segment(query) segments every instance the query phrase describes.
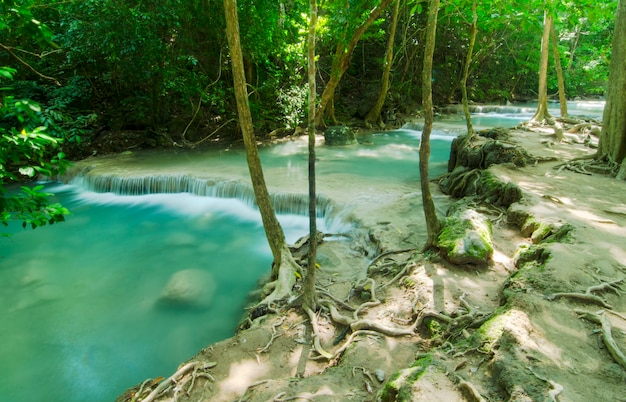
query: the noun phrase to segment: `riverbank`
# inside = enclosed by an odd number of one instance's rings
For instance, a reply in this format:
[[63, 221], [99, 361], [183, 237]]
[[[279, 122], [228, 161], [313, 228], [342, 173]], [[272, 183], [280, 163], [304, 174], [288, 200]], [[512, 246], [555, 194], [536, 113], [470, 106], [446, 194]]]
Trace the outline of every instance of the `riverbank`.
[[[494, 261], [487, 267], [453, 266], [440, 260], [424, 258], [418, 251], [425, 239], [420, 194], [405, 187], [380, 191], [375, 184], [355, 195], [344, 186], [329, 185], [324, 193], [331, 198], [354, 199], [356, 217], [363, 221], [369, 239], [375, 241], [382, 253], [374, 260], [365, 254], [361, 242], [348, 242], [338, 239], [324, 242], [319, 249], [318, 287], [326, 308], [316, 316], [319, 343], [316, 350], [310, 331], [310, 318], [296, 308], [277, 306], [276, 311], [255, 320], [251, 327], [226, 340], [203, 348], [171, 381], [148, 380], [118, 398], [119, 402], [130, 400], [141, 387], [143, 399], [151, 388], [170, 389], [154, 400], [179, 401], [356, 400], [360, 401], [393, 400], [398, 392], [411, 400], [449, 401], [456, 400], [621, 400], [626, 379], [625, 369], [619, 366], [605, 345], [596, 316], [611, 323], [613, 342], [625, 351], [626, 307], [623, 296], [626, 254], [626, 183], [598, 175], [588, 176], [554, 167], [565, 161], [595, 152], [584, 145], [555, 142], [547, 133], [513, 130], [508, 141], [526, 149], [532, 155], [555, 160], [530, 166], [498, 165], [488, 168], [501, 180], [517, 184], [523, 191], [523, 200], [504, 212], [479, 207], [493, 221]], [[530, 226], [511, 217], [530, 216], [535, 222], [556, 228], [570, 225], [569, 235], [557, 242], [533, 241]], [[454, 202], [432, 185], [438, 210], [442, 213]], [[338, 307], [333, 318], [328, 311], [331, 305]]]

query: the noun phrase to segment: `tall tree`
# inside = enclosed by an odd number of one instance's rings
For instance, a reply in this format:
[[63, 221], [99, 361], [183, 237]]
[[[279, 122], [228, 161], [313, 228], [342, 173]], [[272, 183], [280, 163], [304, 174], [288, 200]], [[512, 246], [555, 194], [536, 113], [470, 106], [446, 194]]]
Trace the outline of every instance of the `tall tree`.
[[552, 44], [553, 53], [553, 57], [557, 78], [558, 90], [560, 106], [560, 111], [561, 117], [568, 117], [567, 104], [567, 99], [565, 89], [565, 85], [563, 69], [562, 67], [558, 45], [558, 39], [555, 28], [553, 22], [550, 33]]
[[245, 72], [240, 40], [236, 0], [224, 0], [224, 4], [226, 24], [226, 30], [232, 64], [232, 70], [236, 100], [239, 117], [239, 123], [243, 136], [249, 170], [257, 204], [259, 208], [268, 242], [274, 258], [271, 277], [274, 281], [274, 289], [271, 295], [264, 302], [280, 299], [290, 294], [296, 279], [296, 273], [299, 268], [295, 262], [287, 245], [282, 227], [276, 217], [265, 181], [257, 147], [249, 104], [245, 78]]
[[395, 37], [398, 21], [399, 8], [400, 0], [395, 0], [395, 4], [392, 16], [391, 28], [389, 34], [388, 42], [385, 54], [385, 62], [380, 93], [376, 103], [368, 113], [365, 118], [365, 121], [369, 123], [378, 123], [382, 125], [381, 111], [387, 96], [389, 85], [391, 69], [393, 62], [393, 53]]
[[[335, 91], [343, 75], [350, 65], [350, 60], [356, 46], [363, 35], [374, 21], [375, 21], [384, 9], [390, 4], [392, 0], [381, 0], [381, 2], [367, 14], [368, 16], [365, 21], [358, 26], [354, 31], [349, 41], [339, 40], [336, 47], [331, 66], [330, 78], [321, 96], [319, 105], [316, 112], [316, 126], [324, 126], [324, 118], [329, 110], [334, 98]], [[335, 120], [334, 114], [331, 118]]]
[[432, 95], [432, 71], [433, 59], [436, 37], [437, 19], [440, 0], [430, 0], [426, 33], [422, 78], [422, 86], [423, 108], [425, 116], [425, 122], [420, 144], [419, 157], [419, 167], [423, 206], [427, 228], [427, 240], [424, 249], [429, 249], [436, 246], [436, 240], [440, 230], [440, 224], [430, 189], [430, 182], [428, 176], [428, 161], [430, 154], [430, 136], [434, 117]]
[[541, 55], [539, 69], [538, 100], [538, 108], [531, 120], [531, 122], [538, 123], [543, 123], [551, 119], [548, 109], [547, 86], [547, 75], [549, 56], [550, 33], [552, 28], [553, 20], [552, 14], [546, 6], [544, 13], [544, 19], [543, 32], [541, 44]]
[[610, 66], [608, 90], [603, 118], [603, 128], [600, 136], [599, 149], [599, 156], [621, 164], [618, 179], [626, 179], [626, 48], [626, 0], [620, 0], [616, 14]]
[[310, 18], [307, 45], [308, 83], [309, 90], [308, 103], [308, 143], [309, 157], [308, 161], [309, 187], [309, 251], [307, 267], [307, 273], [304, 281], [303, 296], [303, 305], [313, 311], [317, 309], [317, 299], [315, 287], [316, 261], [317, 240], [316, 185], [315, 158], [315, 143], [316, 139], [315, 132], [316, 85], [315, 76], [315, 55], [316, 41], [317, 7], [316, 0], [310, 0]]

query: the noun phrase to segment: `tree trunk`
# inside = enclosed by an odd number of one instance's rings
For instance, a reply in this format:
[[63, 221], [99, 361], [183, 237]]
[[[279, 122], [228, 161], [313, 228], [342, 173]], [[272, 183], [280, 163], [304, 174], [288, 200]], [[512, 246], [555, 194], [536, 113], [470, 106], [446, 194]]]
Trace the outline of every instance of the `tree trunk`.
[[341, 40], [337, 45], [331, 67], [330, 79], [321, 96], [319, 105], [316, 112], [316, 126], [320, 127], [324, 125], [324, 118], [326, 115], [328, 106], [333, 100], [335, 91], [344, 73], [348, 68], [350, 64], [350, 59], [354, 50], [360, 39], [369, 27], [379, 16], [386, 6], [390, 4], [392, 0], [382, 0], [380, 4], [371, 11], [366, 21], [361, 24], [354, 32], [350, 41], [346, 44]]
[[472, 22], [470, 26], [470, 37], [468, 49], [466, 57], [462, 81], [461, 85], [463, 109], [466, 120], [468, 134], [466, 140], [469, 142], [474, 135], [474, 131], [469, 110], [469, 103], [467, 91], [467, 81], [469, 74], [473, 51], [477, 34], [477, 0], [473, 0], [472, 5]]
[[626, 78], [626, 0], [620, 0], [619, 2], [616, 16], [609, 75], [607, 98], [603, 116], [603, 128], [601, 132], [599, 146], [599, 156], [622, 164], [622, 173], [626, 162]]
[[561, 117], [568, 117], [567, 104], [567, 98], [565, 90], [565, 86], [564, 77], [560, 56], [558, 48], [558, 38], [553, 24], [552, 23], [551, 32], [551, 36], [553, 53], [553, 57], [555, 65], [555, 69], [557, 74], [558, 88], [560, 107], [560, 111]]
[[424, 250], [436, 247], [436, 242], [440, 229], [440, 225], [430, 190], [430, 184], [428, 176], [428, 161], [430, 154], [430, 136], [432, 129], [434, 115], [432, 99], [432, 67], [435, 43], [438, 11], [440, 0], [430, 0], [424, 55], [422, 78], [422, 88], [423, 106], [425, 117], [425, 122], [421, 140], [419, 154], [420, 158], [419, 163], [420, 178], [424, 213], [427, 226], [427, 240]]
[[549, 55], [550, 32], [553, 21], [552, 16], [547, 9], [544, 12], [544, 23], [541, 47], [541, 54], [539, 70], [538, 102], [538, 107], [534, 116], [532, 117], [531, 122], [542, 124], [550, 120], [551, 116], [548, 111], [547, 86], [547, 74]]
[[316, 192], [315, 159], [315, 109], [316, 103], [315, 58], [316, 38], [315, 34], [317, 21], [317, 9], [316, 0], [310, 0], [310, 17], [308, 37], [308, 83], [309, 87], [308, 110], [308, 143], [309, 157], [308, 161], [309, 175], [309, 249], [307, 274], [304, 281], [303, 294], [303, 305], [313, 311], [317, 310], [317, 296], [315, 286], [316, 262], [317, 236], [316, 213]]
[[385, 65], [382, 80], [381, 90], [377, 101], [373, 108], [368, 113], [365, 118], [365, 121], [369, 123], [378, 123], [382, 125], [381, 113], [387, 94], [389, 87], [389, 81], [390, 73], [393, 62], [393, 51], [399, 11], [399, 6], [400, 0], [395, 0], [391, 28], [389, 35], [385, 58]]
[[249, 170], [257, 204], [259, 208], [268, 242], [274, 258], [272, 269], [272, 279], [276, 280], [273, 299], [281, 298], [289, 294], [295, 282], [295, 272], [297, 265], [293, 259], [286, 243], [284, 233], [276, 217], [266, 185], [256, 143], [247, 94], [243, 58], [241, 49], [236, 0], [224, 0], [224, 5], [226, 21], [226, 30], [232, 64], [232, 71], [240, 125], [243, 136]]

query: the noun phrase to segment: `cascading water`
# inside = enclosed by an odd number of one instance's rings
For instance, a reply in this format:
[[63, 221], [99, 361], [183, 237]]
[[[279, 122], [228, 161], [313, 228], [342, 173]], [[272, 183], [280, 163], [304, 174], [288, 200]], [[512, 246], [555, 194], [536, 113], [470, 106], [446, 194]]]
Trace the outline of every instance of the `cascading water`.
[[[242, 149], [214, 151], [199, 150], [138, 153], [101, 158], [81, 163], [65, 185], [49, 184], [49, 189], [72, 213], [67, 222], [31, 231], [14, 224], [8, 230], [13, 236], [0, 239], [0, 308], [3, 323], [0, 328], [0, 399], [10, 401], [110, 401], [125, 389], [147, 378], [168, 375], [182, 362], [208, 344], [231, 336], [245, 306], [247, 295], [270, 269], [271, 254], [265, 240], [261, 220], [255, 208]], [[404, 129], [363, 137], [360, 145], [335, 148], [319, 146], [317, 167], [319, 199], [319, 229], [333, 234], [350, 230], [351, 212], [366, 221], [368, 211], [361, 208], [361, 202], [384, 202], [385, 198], [419, 197], [418, 153], [421, 125], [406, 125]], [[307, 141], [300, 139], [260, 149], [267, 182], [282, 225], [290, 243], [308, 232], [306, 191]], [[441, 119], [432, 135], [431, 173], [435, 175], [445, 172], [451, 139], [463, 131], [463, 120]], [[523, 120], [512, 122], [504, 113], [489, 113], [490, 125], [511, 126]]]

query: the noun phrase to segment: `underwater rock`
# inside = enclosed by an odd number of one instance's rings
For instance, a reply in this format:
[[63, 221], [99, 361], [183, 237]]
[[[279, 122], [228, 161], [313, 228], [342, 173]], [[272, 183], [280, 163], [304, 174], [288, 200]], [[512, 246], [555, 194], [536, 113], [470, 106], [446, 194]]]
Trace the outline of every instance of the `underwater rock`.
[[476, 211], [471, 209], [468, 209], [454, 212], [449, 216], [443, 220], [443, 228], [439, 235], [438, 244], [444, 253], [447, 260], [455, 264], [463, 264], [486, 265], [490, 262], [493, 254], [492, 234], [492, 230], [490, 222]]
[[354, 133], [349, 127], [345, 126], [331, 126], [324, 131], [325, 144], [329, 146], [334, 146], [351, 145], [357, 143], [356, 138]]
[[158, 300], [158, 304], [163, 306], [182, 307], [207, 308], [211, 303], [216, 286], [215, 282], [211, 274], [205, 271], [198, 269], [187, 269], [176, 272], [172, 275], [167, 283]]

